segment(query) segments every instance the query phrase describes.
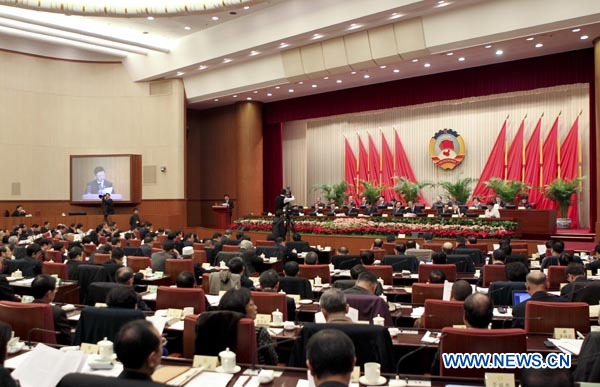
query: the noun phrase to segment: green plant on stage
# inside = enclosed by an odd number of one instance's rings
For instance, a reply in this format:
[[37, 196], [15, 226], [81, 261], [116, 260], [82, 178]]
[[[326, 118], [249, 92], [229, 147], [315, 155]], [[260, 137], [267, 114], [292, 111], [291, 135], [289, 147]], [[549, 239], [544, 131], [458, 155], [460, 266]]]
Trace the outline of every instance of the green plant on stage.
[[486, 183], [486, 187], [493, 190], [496, 195], [501, 197], [504, 202], [508, 204], [515, 204], [517, 195], [523, 193], [527, 191], [531, 188], [528, 184], [520, 181], [510, 180], [506, 180], [495, 178], [487, 182]]
[[468, 177], [464, 178], [460, 178], [455, 182], [451, 182], [447, 181], [438, 183], [437, 185], [443, 188], [446, 192], [450, 198], [454, 198], [458, 203], [462, 204], [466, 204], [471, 194], [471, 185], [476, 179]]
[[346, 198], [346, 190], [348, 186], [346, 182], [341, 182], [337, 184], [328, 185], [328, 184], [317, 185], [312, 188], [316, 191], [321, 191], [328, 203], [333, 198], [337, 206], [341, 206]]
[[381, 195], [385, 187], [381, 186], [377, 186], [373, 184], [370, 182], [363, 180], [361, 180], [361, 184], [363, 185], [364, 189], [361, 194], [363, 196], [367, 199], [367, 201], [373, 204], [375, 204], [377, 200]]
[[560, 216], [563, 218], [567, 218], [568, 209], [571, 204], [572, 195], [579, 191], [580, 184], [583, 178], [578, 178], [568, 181], [558, 178], [544, 187], [544, 195], [549, 199], [557, 203], [559, 207]]
[[393, 177], [398, 180], [396, 184], [393, 189], [404, 199], [405, 203], [411, 202], [415, 203], [420, 193], [420, 190], [424, 188], [429, 186], [433, 186], [433, 184], [429, 182], [413, 182], [404, 177]]

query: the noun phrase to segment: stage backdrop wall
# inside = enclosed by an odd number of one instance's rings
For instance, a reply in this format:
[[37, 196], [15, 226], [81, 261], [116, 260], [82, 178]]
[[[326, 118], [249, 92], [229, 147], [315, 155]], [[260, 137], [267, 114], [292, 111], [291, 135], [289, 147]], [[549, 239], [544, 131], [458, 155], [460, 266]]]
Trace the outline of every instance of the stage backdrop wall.
[[[559, 140], [562, 142], [576, 117], [581, 112], [579, 128], [583, 152], [583, 175], [589, 177], [589, 84], [574, 84], [533, 90], [454, 100], [336, 116], [319, 119], [285, 122], [283, 129], [283, 181], [285, 185], [291, 185], [298, 203], [310, 205], [320, 193], [313, 190], [314, 185], [337, 183], [344, 180], [344, 137], [348, 138], [356, 156], [358, 152], [357, 132], [366, 145], [370, 133], [380, 153], [382, 131], [393, 150], [394, 127], [398, 132], [418, 181], [454, 181], [460, 177], [479, 177], [506, 116], [510, 115], [507, 127], [507, 142], [509, 146], [524, 116], [528, 115], [525, 122], [525, 143], [543, 112], [541, 141], [543, 142], [557, 115], [561, 113], [559, 121]], [[464, 161], [455, 170], [443, 170], [435, 166], [429, 156], [429, 139], [439, 130], [446, 128], [455, 129], [464, 139], [467, 151]], [[585, 179], [583, 194], [578, 197], [581, 226], [589, 227], [589, 179]], [[443, 193], [440, 189], [424, 189], [424, 195], [429, 202], [435, 195]]]
[[[2, 122], [0, 129], [0, 160], [3, 166], [0, 187], [0, 200], [22, 201], [49, 200], [69, 200], [69, 154], [141, 154], [145, 175], [142, 193], [142, 199], [184, 199], [184, 90], [180, 79], [152, 83], [131, 81], [121, 63], [88, 63], [49, 59], [7, 52], [0, 52], [2, 67], [0, 74], [0, 115]], [[159, 172], [160, 166], [167, 166], [166, 174]]]

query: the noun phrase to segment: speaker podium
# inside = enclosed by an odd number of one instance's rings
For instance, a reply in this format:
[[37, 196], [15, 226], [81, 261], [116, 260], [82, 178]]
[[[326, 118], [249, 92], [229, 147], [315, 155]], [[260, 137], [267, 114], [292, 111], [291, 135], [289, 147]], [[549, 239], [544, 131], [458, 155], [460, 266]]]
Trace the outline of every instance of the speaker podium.
[[215, 215], [216, 223], [216, 228], [223, 230], [228, 228], [231, 223], [231, 212], [229, 206], [219, 205], [213, 205], [212, 208]]

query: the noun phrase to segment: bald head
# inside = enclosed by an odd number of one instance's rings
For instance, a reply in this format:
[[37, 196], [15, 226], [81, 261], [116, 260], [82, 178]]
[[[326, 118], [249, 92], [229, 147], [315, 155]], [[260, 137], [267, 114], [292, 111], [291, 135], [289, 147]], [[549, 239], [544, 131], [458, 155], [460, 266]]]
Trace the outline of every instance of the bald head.
[[452, 243], [450, 242], [444, 242], [442, 245], [442, 252], [444, 252], [446, 254], [452, 254], [453, 248], [454, 247]]
[[530, 295], [532, 295], [539, 291], [546, 291], [546, 284], [547, 278], [545, 274], [541, 271], [532, 271], [527, 275], [526, 279], [526, 283], [527, 289]]
[[452, 285], [451, 295], [453, 300], [458, 301], [464, 301], [468, 296], [472, 294], [472, 288], [470, 284], [465, 280], [458, 280]]
[[491, 301], [487, 295], [480, 293], [475, 293], [466, 298], [464, 305], [464, 309], [465, 313], [464, 317], [464, 321], [467, 326], [471, 328], [488, 328], [493, 316], [493, 309]]

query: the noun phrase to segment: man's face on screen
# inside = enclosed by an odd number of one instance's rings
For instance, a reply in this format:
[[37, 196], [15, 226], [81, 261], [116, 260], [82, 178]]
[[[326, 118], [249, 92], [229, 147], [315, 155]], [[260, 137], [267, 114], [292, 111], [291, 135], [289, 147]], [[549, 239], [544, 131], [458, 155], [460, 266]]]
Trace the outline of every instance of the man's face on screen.
[[105, 180], [105, 173], [104, 171], [100, 171], [96, 174], [96, 178], [98, 182], [101, 182]]

